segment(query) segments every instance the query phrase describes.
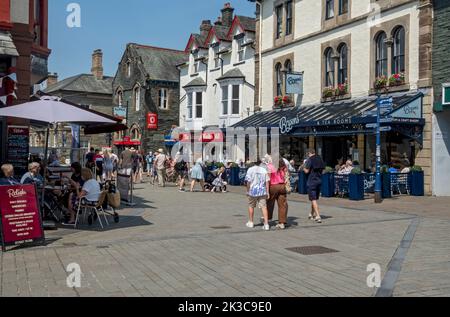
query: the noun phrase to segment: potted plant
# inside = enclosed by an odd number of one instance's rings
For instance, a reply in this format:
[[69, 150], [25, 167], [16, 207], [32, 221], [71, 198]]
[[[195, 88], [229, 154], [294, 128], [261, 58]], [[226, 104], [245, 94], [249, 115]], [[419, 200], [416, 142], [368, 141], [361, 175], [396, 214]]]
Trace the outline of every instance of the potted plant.
[[322, 193], [323, 197], [334, 197], [335, 193], [335, 181], [334, 172], [335, 172], [333, 168], [329, 166], [327, 166], [323, 172], [322, 179]]
[[335, 88], [331, 86], [327, 87], [326, 86], [323, 90], [322, 94], [323, 98], [327, 99], [328, 98], [334, 97], [335, 93]]
[[421, 166], [413, 166], [411, 169], [410, 177], [411, 191], [411, 195], [414, 196], [423, 196], [425, 195], [424, 190], [424, 172]]
[[399, 86], [404, 84], [405, 82], [405, 74], [403, 73], [396, 73], [398, 74], [393, 74], [389, 79], [389, 86]]
[[283, 106], [290, 106], [292, 102], [290, 96], [287, 96], [287, 95], [283, 97], [282, 100]]
[[348, 84], [346, 83], [344, 84], [339, 84], [337, 88], [336, 89], [336, 93], [335, 91], [336, 96], [342, 96], [347, 94], [348, 92]]
[[364, 200], [364, 177], [360, 168], [358, 167], [354, 167], [349, 176], [349, 196], [350, 200], [356, 200], [354, 201]]
[[379, 89], [386, 88], [386, 87], [388, 83], [388, 78], [385, 76], [380, 76], [375, 79], [374, 86], [375, 89]]

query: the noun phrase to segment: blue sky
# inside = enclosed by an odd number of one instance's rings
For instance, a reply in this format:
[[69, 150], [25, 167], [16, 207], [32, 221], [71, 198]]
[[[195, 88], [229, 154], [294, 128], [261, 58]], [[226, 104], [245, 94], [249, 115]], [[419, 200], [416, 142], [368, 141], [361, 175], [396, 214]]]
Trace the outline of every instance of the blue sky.
[[[213, 22], [218, 18], [225, 2], [230, 2], [235, 9], [235, 14], [242, 15], [254, 16], [255, 9], [254, 4], [244, 0], [126, 0], [49, 0], [49, 46], [52, 50], [49, 60], [49, 72], [58, 72], [60, 80], [80, 73], [89, 73], [91, 66], [91, 55], [94, 50], [99, 48], [103, 50], [105, 75], [114, 76], [116, 69], [127, 43], [132, 42], [150, 45], [184, 50], [191, 33], [198, 32], [201, 21], [207, 19]], [[70, 12], [66, 11], [68, 4], [76, 2], [81, 6], [81, 28], [69, 28], [65, 22]]]

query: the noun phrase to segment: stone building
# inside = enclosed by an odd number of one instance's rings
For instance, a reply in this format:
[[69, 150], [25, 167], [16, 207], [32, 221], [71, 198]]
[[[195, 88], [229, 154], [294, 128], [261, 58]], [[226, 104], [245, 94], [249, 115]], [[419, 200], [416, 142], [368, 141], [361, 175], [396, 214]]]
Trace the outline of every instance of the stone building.
[[170, 148], [173, 144], [169, 137], [171, 130], [179, 124], [179, 105], [180, 101], [179, 86], [179, 72], [176, 66], [186, 61], [188, 55], [182, 51], [130, 43], [126, 48], [113, 81], [114, 105], [121, 109], [129, 127], [128, 131], [114, 134], [114, 143], [120, 150], [125, 146], [133, 146], [145, 151], [154, 151], [160, 148]]
[[[303, 161], [307, 147], [313, 147], [324, 158], [328, 165], [335, 166], [339, 159], [350, 159], [358, 161], [363, 169], [374, 170], [376, 147], [373, 126], [373, 111], [376, 107], [377, 96], [394, 98], [392, 112], [386, 115], [387, 126], [382, 135], [382, 145], [381, 152], [383, 164], [407, 162], [421, 166], [425, 172], [426, 193], [432, 194], [432, 69], [431, 65], [432, 47], [433, 4], [431, 0], [262, 0], [248, 0], [257, 3], [256, 65], [255, 69], [256, 87], [255, 108], [264, 110], [235, 126], [281, 127], [281, 153], [297, 161]], [[274, 98], [280, 95], [286, 97], [287, 103]]]
[[[92, 57], [92, 62], [91, 73], [85, 73], [77, 75], [58, 81], [58, 75], [55, 73], [48, 74], [47, 87], [44, 91], [45, 94], [56, 96], [68, 101], [108, 115], [113, 115], [112, 90], [113, 77], [103, 75], [103, 51], [99, 49], [93, 52]], [[51, 148], [65, 148], [69, 151], [72, 146], [70, 126], [59, 126], [52, 130], [49, 139]], [[98, 149], [108, 148], [112, 147], [112, 134], [100, 135], [82, 136], [80, 145], [82, 149], [86, 150], [91, 147]], [[40, 148], [45, 140], [45, 135], [44, 131], [35, 131], [30, 137], [31, 148]]]
[[446, 0], [433, 0], [434, 9], [433, 32], [433, 67], [434, 108], [433, 123], [433, 194], [440, 196], [450, 196], [450, 186], [448, 186], [448, 177], [450, 174], [450, 38], [449, 34], [450, 26], [450, 1]]
[[[32, 94], [34, 85], [44, 81], [47, 75], [47, 61], [51, 51], [48, 47], [48, 0], [0, 0], [0, 76], [2, 83], [0, 87], [0, 107], [7, 105], [19, 104], [29, 101]], [[9, 118], [0, 120], [0, 163], [7, 160], [6, 125], [13, 125], [28, 126], [27, 120]]]

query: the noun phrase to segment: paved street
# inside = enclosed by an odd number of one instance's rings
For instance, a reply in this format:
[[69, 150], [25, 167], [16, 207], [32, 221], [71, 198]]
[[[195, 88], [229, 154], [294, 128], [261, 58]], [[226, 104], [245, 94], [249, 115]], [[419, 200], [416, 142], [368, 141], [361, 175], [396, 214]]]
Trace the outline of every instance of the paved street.
[[[390, 211], [370, 209], [368, 203], [345, 203], [340, 207], [333, 207], [328, 199], [323, 206], [324, 222], [321, 226], [307, 221], [308, 205], [297, 197], [290, 202], [289, 219], [292, 225], [288, 230], [263, 232], [261, 227], [246, 229], [246, 199], [241, 188], [235, 188], [227, 194], [195, 193], [180, 193], [173, 187], [163, 189], [140, 183], [136, 192], [136, 207], [120, 210], [121, 222], [101, 231], [96, 227], [84, 227], [79, 230], [62, 229], [46, 233], [48, 241], [46, 246], [13, 250], [1, 255], [1, 296], [274, 296], [377, 296], [377, 289], [367, 287], [367, 266], [374, 262], [381, 266], [383, 282], [381, 294], [391, 293], [395, 296], [450, 296], [450, 244], [447, 239], [450, 228], [448, 211], [428, 217], [425, 212], [419, 216], [396, 207]], [[71, 263], [78, 263], [82, 271], [81, 288], [68, 288], [66, 267]], [[303, 255], [287, 249], [307, 246], [322, 246], [339, 252], [314, 255]], [[397, 205], [408, 204], [408, 198], [397, 200]]]

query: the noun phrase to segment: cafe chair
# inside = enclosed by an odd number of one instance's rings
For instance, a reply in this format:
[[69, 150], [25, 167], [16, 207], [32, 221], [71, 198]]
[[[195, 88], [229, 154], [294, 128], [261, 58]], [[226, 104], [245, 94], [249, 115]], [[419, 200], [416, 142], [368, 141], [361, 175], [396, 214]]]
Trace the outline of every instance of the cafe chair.
[[[86, 216], [88, 216], [88, 223], [91, 224], [93, 223], [93, 218], [96, 216], [99, 221], [101, 228], [104, 229], [104, 227], [101, 218], [101, 214], [105, 221], [106, 225], [109, 225], [105, 212], [102, 206], [104, 203], [107, 196], [108, 191], [102, 191], [97, 202], [89, 202], [82, 198], [79, 203], [76, 220], [74, 225], [76, 229], [79, 219], [80, 215], [80, 211], [82, 211], [83, 217], [83, 223], [86, 219]], [[89, 216], [87, 215], [89, 210]]]

